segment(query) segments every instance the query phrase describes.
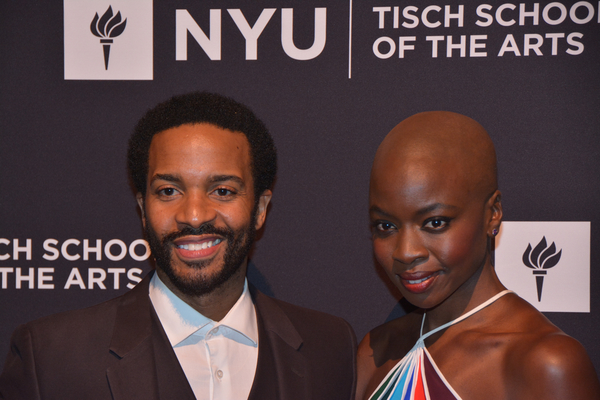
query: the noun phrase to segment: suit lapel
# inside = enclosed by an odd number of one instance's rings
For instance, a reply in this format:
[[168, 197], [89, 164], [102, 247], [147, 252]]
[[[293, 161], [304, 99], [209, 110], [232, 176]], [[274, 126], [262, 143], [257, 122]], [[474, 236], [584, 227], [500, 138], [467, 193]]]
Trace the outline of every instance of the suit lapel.
[[123, 297], [117, 312], [113, 334], [110, 346], [110, 352], [117, 359], [107, 370], [107, 377], [114, 400], [140, 398], [152, 400], [162, 398], [194, 399], [193, 393], [178, 362], [176, 357], [152, 306], [148, 295], [149, 283], [152, 272], [145, 279]]
[[[116, 361], [107, 369], [107, 377], [114, 400], [140, 398], [151, 400], [163, 398], [194, 399], [193, 393], [151, 304], [148, 294], [151, 273], [131, 291], [124, 295], [117, 312], [110, 350]], [[303, 340], [287, 316], [275, 301], [249, 286], [256, 309], [259, 334], [259, 353], [255, 377], [248, 400], [260, 400], [276, 398], [290, 400], [308, 398], [310, 381], [307, 365], [307, 361], [300, 351]]]
[[249, 400], [267, 399], [276, 398], [289, 400], [294, 399], [304, 399], [308, 398], [310, 380], [307, 368], [307, 360], [301, 353], [302, 339], [288, 317], [273, 299], [266, 296], [250, 285], [250, 290], [255, 304], [259, 334], [259, 353], [256, 373], [252, 388], [249, 396]]
[[154, 356], [158, 385], [158, 392], [161, 399], [195, 400], [195, 396], [191, 387], [188, 382], [184, 372], [155, 312], [152, 307], [153, 329], [153, 344]]

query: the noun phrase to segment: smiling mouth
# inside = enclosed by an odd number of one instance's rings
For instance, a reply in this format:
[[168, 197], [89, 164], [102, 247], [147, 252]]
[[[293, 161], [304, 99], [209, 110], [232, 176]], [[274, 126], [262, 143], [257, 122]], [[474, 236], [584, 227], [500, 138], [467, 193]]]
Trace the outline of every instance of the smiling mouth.
[[196, 262], [214, 258], [219, 252], [222, 246], [227, 240], [226, 238], [213, 236], [211, 237], [206, 237], [202, 238], [194, 237], [188, 237], [178, 240], [173, 243], [174, 250], [178, 257], [185, 262]]
[[440, 274], [437, 272], [419, 272], [421, 273], [409, 274], [405, 274], [404, 276], [400, 276], [401, 281], [403, 286], [409, 291], [416, 294], [422, 293], [428, 290], [435, 280], [435, 278]]
[[431, 275], [424, 278], [417, 280], [406, 280], [409, 284], [414, 285], [414, 284], [418, 284], [427, 280], [434, 276], [432, 275]]
[[213, 241], [208, 241], [201, 243], [190, 243], [178, 245], [175, 246], [179, 249], [187, 250], [191, 251], [195, 251], [207, 249], [219, 244], [224, 240], [222, 239], [216, 239]]

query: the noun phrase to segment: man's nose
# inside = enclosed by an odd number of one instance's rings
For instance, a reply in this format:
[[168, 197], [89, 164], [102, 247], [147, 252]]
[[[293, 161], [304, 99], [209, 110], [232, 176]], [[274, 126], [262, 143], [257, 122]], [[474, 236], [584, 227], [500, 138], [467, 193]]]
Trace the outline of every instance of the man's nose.
[[205, 223], [214, 221], [217, 216], [216, 204], [209, 198], [207, 194], [196, 192], [189, 192], [184, 195], [184, 199], [180, 204], [176, 218], [177, 224], [182, 227], [187, 226], [197, 228]]
[[424, 246], [420, 232], [414, 230], [409, 228], [403, 228], [398, 231], [397, 236], [396, 245], [393, 254], [393, 259], [403, 264], [409, 265], [414, 263], [417, 261], [425, 259], [428, 257], [428, 249]]

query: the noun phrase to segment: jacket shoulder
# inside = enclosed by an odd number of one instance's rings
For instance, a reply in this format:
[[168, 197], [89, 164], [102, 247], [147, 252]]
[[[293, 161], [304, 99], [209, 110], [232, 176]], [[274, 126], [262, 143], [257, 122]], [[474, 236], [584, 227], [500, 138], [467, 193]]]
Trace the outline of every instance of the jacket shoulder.
[[0, 398], [43, 398], [48, 397], [79, 398], [82, 393], [96, 393], [96, 398], [110, 398], [109, 388], [106, 382], [106, 369], [117, 361], [117, 357], [109, 351], [116, 323], [122, 310], [129, 306], [139, 309], [150, 302], [143, 299], [144, 291], [147, 300], [147, 285], [140, 285], [121, 296], [87, 308], [63, 312], [35, 320], [19, 326], [11, 337], [10, 348], [0, 379]]
[[37, 319], [21, 325], [14, 333], [15, 336], [24, 331], [29, 331], [34, 338], [41, 340], [51, 340], [55, 338], [59, 341], [68, 340], [71, 347], [75, 344], [72, 339], [76, 337], [89, 340], [89, 336], [95, 337], [112, 333], [113, 323], [121, 306], [133, 303], [140, 305], [145, 302], [149, 303], [147, 282], [142, 281], [137, 287], [117, 297], [92, 306], [80, 309], [66, 311]]
[[255, 303], [257, 315], [267, 337], [268, 347], [272, 347], [275, 354], [274, 360], [276, 367], [283, 371], [295, 367], [305, 378], [303, 386], [307, 393], [304, 398], [301, 390], [292, 398], [330, 399], [330, 398], [353, 399], [356, 385], [356, 339], [353, 329], [344, 319], [322, 312], [291, 304], [287, 302], [269, 297], [255, 290], [253, 296]]
[[347, 338], [352, 342], [354, 347], [356, 347], [356, 338], [353, 330], [349, 323], [342, 318], [320, 311], [303, 307], [275, 298], [266, 295], [254, 289], [253, 296], [257, 308], [263, 317], [268, 319], [272, 316], [276, 318], [280, 312], [285, 315], [303, 337], [320, 334], [325, 341], [330, 335], [336, 334], [343, 338]]

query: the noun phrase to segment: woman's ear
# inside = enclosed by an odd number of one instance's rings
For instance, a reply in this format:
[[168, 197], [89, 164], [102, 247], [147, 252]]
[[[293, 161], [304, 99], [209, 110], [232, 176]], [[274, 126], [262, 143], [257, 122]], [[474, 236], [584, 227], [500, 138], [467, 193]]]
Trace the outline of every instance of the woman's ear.
[[487, 234], [489, 237], [493, 237], [498, 234], [503, 215], [501, 201], [501, 192], [497, 189], [488, 200], [486, 207], [489, 217], [488, 221]]

